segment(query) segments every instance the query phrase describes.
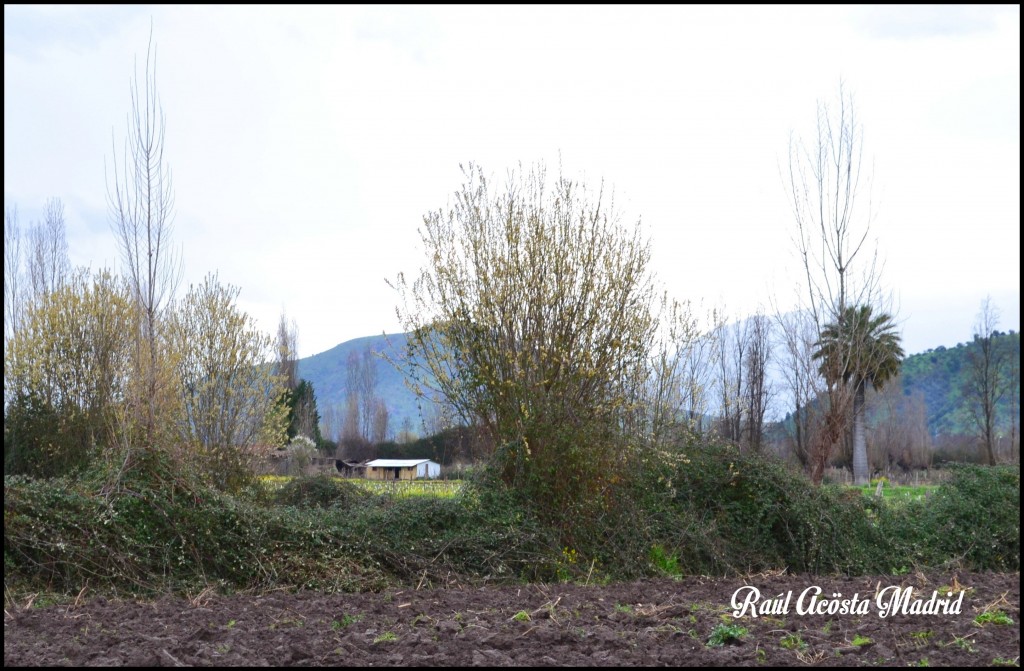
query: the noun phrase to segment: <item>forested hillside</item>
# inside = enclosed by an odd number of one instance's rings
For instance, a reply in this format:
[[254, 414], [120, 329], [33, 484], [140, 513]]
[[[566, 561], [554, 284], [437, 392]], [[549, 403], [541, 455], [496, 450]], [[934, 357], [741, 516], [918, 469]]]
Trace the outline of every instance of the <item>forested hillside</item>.
[[[974, 342], [961, 343], [951, 348], [940, 347], [907, 357], [902, 364], [902, 380], [904, 394], [910, 396], [921, 392], [925, 403], [928, 430], [933, 437], [973, 435], [978, 432], [971, 413], [978, 400], [968, 389], [971, 364], [969, 358], [973, 354], [977, 354], [978, 344]], [[1020, 427], [1020, 334], [1012, 332], [994, 334], [995, 349], [1003, 359], [1000, 373], [1002, 390], [996, 403], [996, 427], [1007, 433], [1012, 426]]]

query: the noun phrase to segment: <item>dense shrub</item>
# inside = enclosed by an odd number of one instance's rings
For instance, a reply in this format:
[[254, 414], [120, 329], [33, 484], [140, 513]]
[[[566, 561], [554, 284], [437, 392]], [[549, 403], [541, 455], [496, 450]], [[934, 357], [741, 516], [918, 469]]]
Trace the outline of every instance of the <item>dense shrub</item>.
[[443, 585], [453, 580], [484, 581], [505, 581], [537, 578], [550, 568], [549, 535], [532, 513], [513, 496], [493, 492], [483, 495], [470, 490], [451, 498], [417, 497], [398, 498], [386, 504], [367, 508], [348, 520], [344, 533], [353, 537], [374, 539], [374, 555], [390, 574], [418, 583]]
[[213, 583], [229, 590], [299, 587], [329, 591], [377, 590], [391, 584], [446, 584], [449, 580], [515, 579], [543, 563], [539, 527], [514, 506], [494, 504], [499, 499], [467, 496], [450, 499], [413, 498], [396, 501], [362, 492], [355, 485], [316, 477], [297, 480], [272, 497], [234, 497], [174, 475], [173, 468], [157, 479], [136, 470], [111, 487], [101, 479], [73, 481], [5, 477], [5, 578], [12, 584], [61, 592], [77, 592], [83, 585], [139, 593], [191, 590]]
[[71, 405], [63, 408], [56, 408], [36, 393], [19, 393], [6, 411], [4, 422], [4, 473], [31, 475], [35, 477], [55, 477], [72, 474], [87, 467], [98, 452], [96, 443], [101, 433], [95, 429], [103, 424], [103, 419], [85, 412]]
[[299, 587], [329, 591], [375, 590], [391, 585], [437, 586], [477, 582], [629, 579], [658, 573], [719, 575], [785, 568], [795, 572], [864, 574], [934, 566], [961, 566], [970, 570], [1019, 570], [1019, 468], [963, 467], [928, 500], [892, 503], [841, 486], [813, 487], [805, 477], [773, 459], [742, 453], [731, 447], [692, 444], [648, 455], [632, 479], [607, 488], [591, 501], [585, 515], [558, 525], [546, 524], [524, 492], [507, 487], [492, 469], [480, 469], [455, 498], [375, 496], [351, 484], [322, 476], [296, 479], [271, 494], [226, 495], [200, 483], [159, 457], [116, 478], [99, 471], [78, 479], [39, 480], [5, 475], [5, 583], [74, 594], [85, 585], [137, 593], [193, 590], [212, 584], [231, 590]]
[[276, 490], [272, 498], [273, 502], [279, 505], [306, 508], [327, 508], [334, 507], [346, 509], [365, 502], [372, 498], [372, 494], [356, 485], [325, 474], [293, 478]]
[[1020, 571], [1020, 547], [1019, 466], [992, 467], [960, 465], [952, 468], [952, 476], [924, 499], [914, 501], [875, 503], [875, 507], [881, 508], [876, 518], [883, 537], [888, 541], [896, 567], [919, 566], [961, 568], [971, 570]]
[[112, 486], [100, 480], [39, 480], [5, 477], [5, 578], [54, 591], [76, 591], [84, 585], [136, 592], [182, 591], [211, 584], [233, 589], [306, 586], [329, 591], [379, 589], [394, 579], [378, 569], [369, 539], [342, 539], [322, 509], [309, 510], [288, 506], [268, 507], [191, 482], [186, 477], [154, 479], [135, 470]]
[[941, 485], [925, 507], [923, 518], [927, 536], [926, 542], [934, 549], [931, 558], [935, 562], [954, 560], [961, 561], [966, 568], [975, 570], [1020, 571], [1020, 466], [960, 466], [955, 468], [953, 478]]
[[871, 519], [870, 503], [857, 493], [852, 495], [837, 487], [813, 487], [806, 477], [774, 458], [741, 452], [734, 447], [704, 444], [652, 455], [647, 485], [651, 492], [644, 507], [653, 514], [654, 534], [666, 548], [674, 548], [679, 554], [681, 567], [688, 573], [742, 573], [773, 568], [787, 568], [792, 571], [822, 573], [858, 573], [888, 569], [887, 542]]

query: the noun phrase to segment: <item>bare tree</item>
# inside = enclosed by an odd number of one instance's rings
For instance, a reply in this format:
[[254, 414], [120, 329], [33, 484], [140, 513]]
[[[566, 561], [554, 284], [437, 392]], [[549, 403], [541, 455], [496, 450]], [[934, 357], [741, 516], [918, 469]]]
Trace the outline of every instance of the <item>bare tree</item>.
[[424, 436], [428, 437], [437, 435], [444, 431], [455, 427], [458, 423], [458, 414], [454, 407], [442, 396], [436, 393], [429, 396], [425, 394], [417, 398], [420, 418], [420, 426]]
[[338, 451], [341, 456], [348, 459], [361, 460], [372, 458], [376, 455], [376, 449], [371, 441], [375, 436], [375, 374], [365, 372], [365, 367], [374, 363], [367, 349], [362, 352], [354, 350], [349, 353], [346, 360], [345, 381], [346, 393]]
[[709, 327], [695, 336], [685, 349], [685, 357], [683, 362], [682, 381], [683, 407], [692, 430], [699, 434], [705, 431], [704, 421], [709, 409], [711, 382], [717, 360], [717, 351], [715, 346], [717, 329], [722, 326], [722, 315], [713, 309], [708, 316]]
[[748, 318], [748, 345], [746, 381], [744, 398], [747, 416], [746, 437], [749, 448], [756, 453], [761, 453], [763, 445], [765, 419], [773, 392], [772, 386], [767, 374], [772, 355], [772, 332], [770, 319], [760, 310], [753, 317]]
[[[830, 325], [843, 328], [843, 318], [851, 308], [858, 306], [883, 307], [875, 313], [892, 312], [884, 309], [877, 252], [872, 252], [867, 243], [872, 215], [870, 201], [865, 208], [861, 201], [863, 132], [856, 115], [852, 98], [840, 84], [837, 110], [819, 102], [816, 137], [810, 147], [791, 139], [789, 150], [787, 187], [796, 223], [795, 246], [800, 257], [806, 282], [803, 309], [807, 310], [819, 335]], [[823, 376], [824, 400], [827, 404], [824, 420], [811, 449], [811, 478], [816, 483], [820, 483], [825, 466], [834, 447], [851, 427], [854, 395], [850, 380], [858, 376]], [[832, 370], [847, 371], [857, 363], [858, 352], [844, 351], [847, 361], [830, 360]], [[866, 474], [856, 472], [855, 479], [866, 479]]]
[[913, 469], [930, 468], [932, 459], [932, 441], [927, 426], [926, 408], [923, 392], [919, 391], [912, 395], [905, 394], [900, 379], [869, 395], [869, 403], [873, 413], [880, 417], [877, 427], [868, 435], [869, 450], [872, 466], [886, 470], [890, 476], [897, 474], [907, 477]]
[[[651, 438], [654, 444], [660, 444], [666, 439], [671, 440], [682, 431], [695, 434], [701, 431], [700, 422], [707, 408], [705, 384], [711, 364], [707, 357], [712, 350], [713, 329], [708, 333], [703, 333], [688, 304], [670, 301], [666, 295], [662, 300], [663, 325], [659, 328], [652, 350], [652, 373], [646, 405], [649, 409]], [[712, 312], [712, 323], [716, 316]]]
[[775, 360], [787, 386], [791, 412], [789, 426], [792, 453], [804, 468], [811, 470], [812, 451], [810, 446], [816, 443], [814, 439], [821, 425], [821, 408], [812, 401], [824, 395], [824, 384], [816, 364], [813, 360], [814, 345], [817, 341], [817, 333], [809, 312], [804, 310], [789, 312], [777, 312], [776, 322], [782, 345], [782, 355]]
[[123, 157], [119, 170], [115, 143], [112, 182], [108, 183], [108, 202], [113, 229], [125, 267], [125, 273], [139, 317], [135, 343], [135, 367], [138, 386], [135, 396], [136, 420], [142, 424], [146, 446], [152, 447], [155, 439], [159, 400], [167, 381], [162, 373], [159, 343], [164, 312], [178, 285], [182, 270], [180, 259], [171, 246], [173, 210], [173, 192], [170, 171], [164, 160], [165, 119], [156, 88], [156, 66], [151, 31], [144, 76], [141, 89], [137, 71], [130, 82], [131, 110], [128, 116], [128, 135], [125, 141]]
[[344, 417], [343, 440], [353, 440], [357, 439], [378, 442], [377, 436], [386, 435], [388, 413], [383, 400], [377, 396], [378, 372], [377, 367], [378, 355], [368, 346], [360, 352], [356, 351], [350, 352], [346, 360], [346, 404]]
[[298, 386], [297, 363], [297, 326], [293, 319], [289, 324], [285, 313], [282, 311], [279, 322], [277, 333], [277, 351], [276, 374], [284, 380], [284, 385], [287, 390], [293, 390]]
[[42, 296], [55, 290], [65, 283], [70, 273], [70, 265], [63, 202], [58, 198], [51, 198], [47, 201], [44, 221], [33, 225], [29, 233], [29, 252], [27, 260], [27, 270], [30, 289], [33, 303], [37, 302]]
[[324, 407], [321, 412], [321, 422], [322, 434], [326, 439], [340, 443], [343, 439], [344, 419], [344, 415], [343, 406], [333, 403]]
[[378, 378], [376, 357], [370, 348], [366, 347], [359, 358], [356, 376], [356, 384], [358, 385], [360, 401], [360, 422], [365, 438], [371, 439], [375, 433], [374, 429], [378, 410], [377, 385]]
[[[48, 295], [64, 287], [71, 280], [71, 272], [62, 202], [57, 198], [50, 198], [47, 202], [44, 222], [35, 222], [23, 233], [18, 221], [17, 206], [7, 207], [5, 215], [4, 332], [5, 353], [25, 321], [27, 313], [34, 308], [41, 306]], [[8, 389], [17, 386], [5, 384], [5, 404], [13, 398]]]
[[720, 409], [719, 430], [722, 436], [738, 445], [759, 453], [763, 447], [764, 424], [772, 391], [767, 375], [771, 354], [771, 323], [762, 311], [755, 315], [729, 324], [719, 324], [715, 333], [716, 339]]
[[17, 206], [5, 206], [4, 245], [4, 318], [5, 350], [8, 342], [18, 330], [24, 311], [24, 296], [25, 289], [22, 283], [22, 232], [18, 220]]
[[1008, 386], [1008, 357], [997, 341], [998, 310], [991, 302], [991, 297], [983, 299], [974, 329], [974, 339], [967, 351], [967, 367], [964, 394], [969, 401], [971, 417], [978, 430], [984, 458], [989, 465], [996, 465], [996, 406], [1005, 394]]
[[360, 410], [362, 406], [360, 402], [362, 393], [361, 378], [362, 358], [359, 352], [353, 350], [348, 355], [346, 359], [345, 380], [346, 395], [343, 440], [365, 439], [368, 429], [366, 424], [362, 422], [362, 417]]
[[738, 445], [741, 441], [744, 416], [742, 392], [744, 386], [745, 358], [747, 352], [748, 338], [745, 321], [738, 321], [731, 324], [720, 326], [718, 330], [718, 348], [720, 412], [719, 431], [724, 438]]
[[400, 444], [406, 444], [414, 442], [416, 439], [416, 435], [413, 429], [413, 424], [410, 417], [406, 416], [403, 419], [396, 437], [396, 441]]
[[364, 440], [363, 430], [360, 424], [360, 418], [358, 392], [354, 392], [350, 390], [346, 398], [343, 426], [340, 442], [347, 442], [360, 440]]
[[388, 439], [389, 413], [385, 401], [380, 398], [375, 398], [371, 438], [373, 443], [381, 443]]
[[63, 204], [59, 198], [47, 199], [44, 221], [35, 221], [24, 233], [27, 247], [23, 247], [23, 232], [18, 221], [17, 206], [7, 207], [5, 215], [5, 337], [10, 338], [18, 328], [29, 306], [38, 304], [45, 295], [62, 287], [69, 279], [71, 272]]

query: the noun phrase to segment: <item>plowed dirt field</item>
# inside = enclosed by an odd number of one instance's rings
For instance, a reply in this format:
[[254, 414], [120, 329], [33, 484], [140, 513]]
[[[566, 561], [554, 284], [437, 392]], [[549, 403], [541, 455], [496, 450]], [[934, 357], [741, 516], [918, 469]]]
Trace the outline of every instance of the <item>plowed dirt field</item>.
[[[735, 579], [663, 579], [601, 586], [564, 584], [425, 590], [401, 590], [357, 594], [273, 593], [258, 595], [167, 597], [146, 604], [88, 597], [75, 605], [5, 609], [4, 666], [101, 665], [162, 666], [306, 666], [635, 665], [668, 666], [808, 665], [869, 666], [881, 665], [986, 666], [1020, 663], [1019, 574], [949, 574], [834, 578], [769, 574]], [[881, 589], [914, 587], [913, 597], [927, 598], [942, 587], [965, 588], [959, 614], [881, 614], [876, 597]], [[821, 587], [821, 597], [868, 600], [867, 613], [799, 614], [798, 597], [812, 587]], [[734, 592], [755, 586], [765, 599], [779, 597], [777, 614], [731, 618]], [[730, 632], [738, 636], [715, 646], [713, 636]], [[983, 612], [1003, 614], [979, 619]]]

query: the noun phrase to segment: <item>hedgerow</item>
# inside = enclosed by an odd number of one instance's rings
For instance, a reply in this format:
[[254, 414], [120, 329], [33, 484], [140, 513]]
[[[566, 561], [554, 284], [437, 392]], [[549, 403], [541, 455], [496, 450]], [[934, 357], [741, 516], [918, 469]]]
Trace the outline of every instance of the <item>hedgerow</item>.
[[891, 503], [836, 486], [813, 487], [805, 477], [772, 458], [743, 453], [732, 447], [693, 443], [644, 455], [631, 479], [606, 489], [569, 523], [547, 524], [524, 492], [509, 488], [485, 469], [453, 498], [379, 496], [327, 477], [299, 478], [272, 493], [256, 489], [235, 495], [223, 494], [180, 472], [168, 461], [112, 479], [105, 472], [78, 479], [5, 476], [5, 582], [11, 587], [75, 594], [83, 587], [135, 593], [187, 592], [213, 585], [225, 590], [303, 588], [330, 591], [378, 590], [390, 585], [437, 586], [500, 581], [617, 580], [660, 574], [730, 575], [784, 568], [794, 572], [861, 574], [938, 566], [1007, 571], [1019, 571], [1019, 468], [962, 467], [927, 500]]
[[917, 567], [960, 567], [972, 570], [1019, 570], [1019, 467], [964, 467], [925, 501], [884, 501], [841, 486], [814, 487], [806, 477], [773, 457], [741, 452], [733, 446], [695, 442], [649, 452], [639, 466], [636, 477], [617, 493], [601, 515], [589, 517], [590, 528], [574, 530], [577, 577], [596, 564], [617, 578], [632, 578], [657, 572], [710, 575], [747, 574], [765, 570], [852, 575], [899, 572]]
[[926, 535], [921, 542], [932, 551], [928, 563], [956, 563], [972, 570], [1020, 571], [1020, 466], [1005, 466], [989, 467], [974, 465], [955, 466], [953, 477], [938, 488], [933, 497], [917, 511]]
[[72, 594], [85, 585], [137, 593], [182, 592], [213, 584], [228, 590], [292, 587], [334, 591], [374, 590], [415, 581], [433, 585], [471, 576], [506, 580], [526, 573], [541, 558], [536, 551], [539, 530], [518, 509], [486, 506], [471, 497], [398, 500], [368, 494], [348, 483], [326, 482], [322, 478], [300, 479], [274, 496], [243, 497], [225, 494], [197, 483], [173, 478], [154, 479], [150, 476], [123, 478], [114, 490], [102, 486], [100, 479], [73, 481], [67, 479], [37, 480], [24, 477], [5, 477], [5, 577], [29, 587]]

